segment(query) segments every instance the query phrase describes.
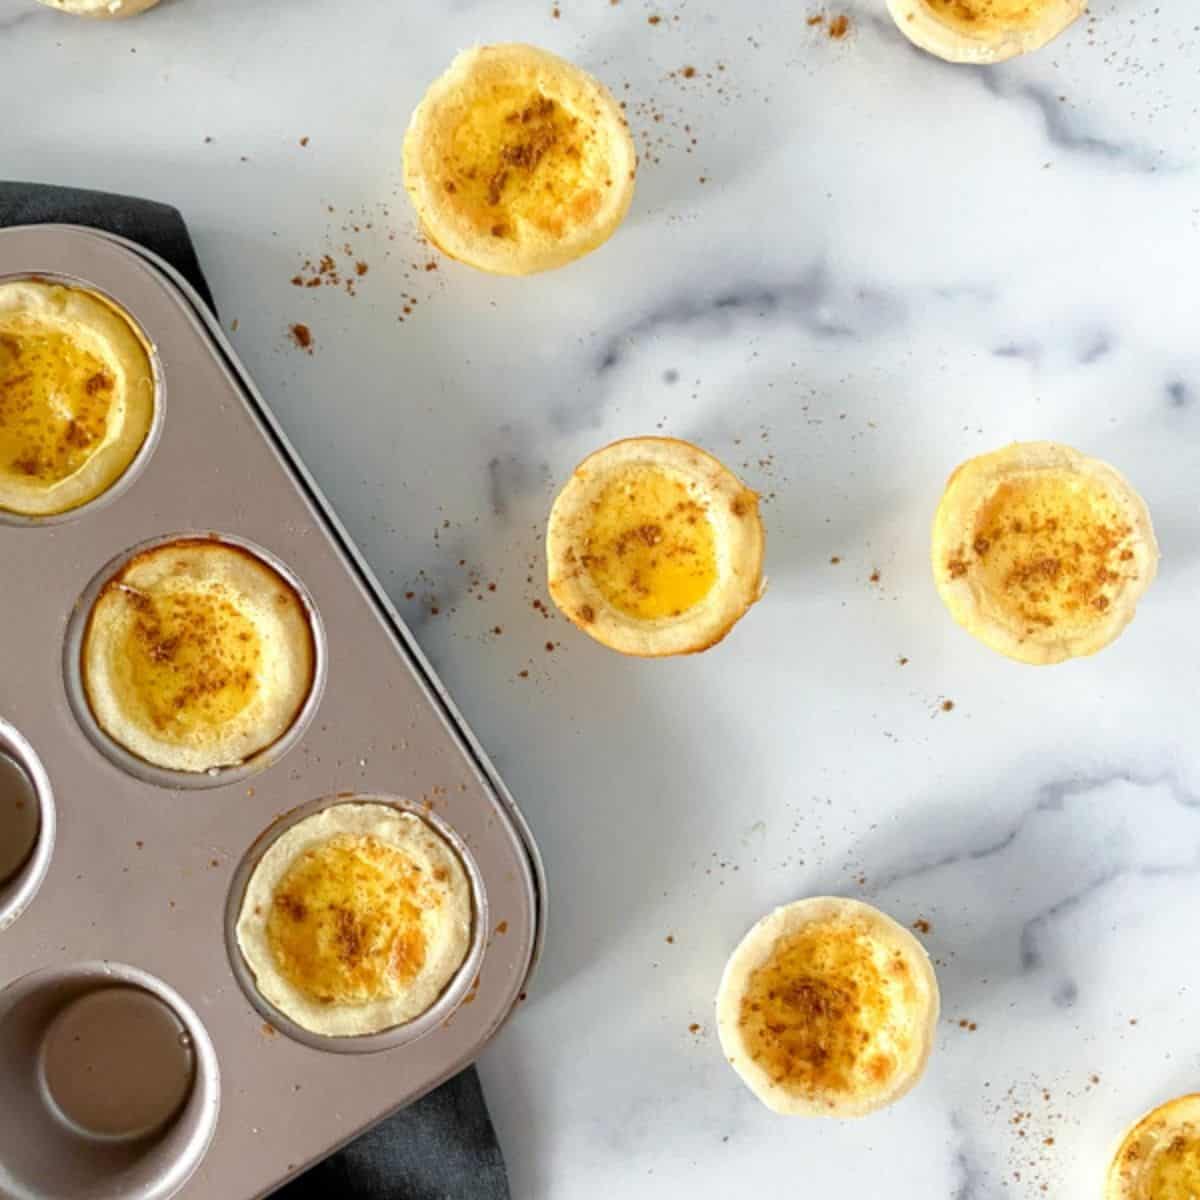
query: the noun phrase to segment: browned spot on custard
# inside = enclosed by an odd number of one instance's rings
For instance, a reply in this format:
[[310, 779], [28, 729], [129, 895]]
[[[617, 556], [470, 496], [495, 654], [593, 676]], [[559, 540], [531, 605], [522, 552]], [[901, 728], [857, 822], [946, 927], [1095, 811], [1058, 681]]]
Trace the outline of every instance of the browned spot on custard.
[[[738, 1024], [751, 1058], [779, 1086], [795, 1096], [850, 1094], [862, 1086], [863, 1076], [875, 1086], [884, 1086], [899, 1068], [899, 1062], [878, 1048], [876, 1034], [893, 1025], [889, 987], [880, 971], [867, 936], [848, 923], [822, 922], [779, 938], [767, 961], [751, 975], [740, 1008]], [[907, 1045], [903, 1034], [894, 1035], [894, 1044]]]
[[423, 969], [427, 948], [422, 915], [442, 902], [404, 852], [370, 835], [339, 834], [305, 852], [291, 865], [278, 886], [267, 922], [267, 939], [281, 974], [302, 993], [326, 1003], [364, 1003], [392, 996]]

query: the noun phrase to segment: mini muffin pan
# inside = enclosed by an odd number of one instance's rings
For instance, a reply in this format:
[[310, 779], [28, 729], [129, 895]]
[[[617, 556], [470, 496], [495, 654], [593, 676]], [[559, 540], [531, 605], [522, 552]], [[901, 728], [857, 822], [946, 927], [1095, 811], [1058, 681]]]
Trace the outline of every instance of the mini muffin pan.
[[[159, 407], [147, 446], [118, 486], [87, 506], [47, 521], [0, 520], [0, 662], [0, 807], [0, 833], [32, 843], [9, 855], [0, 887], [0, 1142], [0, 1199], [13, 1200], [162, 1200], [173, 1195], [248, 1200], [268, 1193], [384, 1116], [425, 1093], [473, 1060], [521, 999], [543, 937], [545, 887], [538, 853], [519, 811], [389, 602], [300, 463], [200, 299], [171, 267], [131, 242], [70, 225], [0, 229], [0, 279], [35, 276], [97, 291], [126, 311], [153, 347]], [[131, 553], [180, 535], [221, 537], [258, 554], [296, 585], [308, 608], [318, 650], [316, 679], [308, 702], [286, 737], [248, 763], [197, 777], [156, 770], [118, 748], [96, 727], [78, 683], [78, 645], [92, 596]], [[465, 964], [430, 1011], [406, 1025], [363, 1038], [326, 1038], [301, 1030], [259, 997], [232, 935], [246, 879], [274, 836], [322, 806], [353, 798], [389, 803], [418, 812], [458, 850], [473, 888], [476, 927]]]

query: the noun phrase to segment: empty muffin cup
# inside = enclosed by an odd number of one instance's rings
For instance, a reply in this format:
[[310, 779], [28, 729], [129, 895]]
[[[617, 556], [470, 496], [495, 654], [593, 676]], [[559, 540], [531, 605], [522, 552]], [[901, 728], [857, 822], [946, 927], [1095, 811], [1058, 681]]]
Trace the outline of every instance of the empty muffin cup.
[[275, 762], [299, 741], [319, 702], [325, 676], [326, 653], [322, 627], [313, 601], [296, 576], [269, 552], [233, 536], [182, 534], [147, 542], [109, 562], [93, 580], [76, 607], [66, 635], [64, 666], [69, 702], [89, 739], [114, 763], [139, 779], [171, 787], [210, 787], [232, 783]]
[[33, 748], [10, 723], [0, 717], [0, 931], [11, 925], [24, 910], [38, 889], [49, 866], [55, 835], [55, 812], [49, 779]]
[[17, 1200], [164, 1200], [179, 1191], [201, 1161], [215, 1131], [219, 1102], [219, 1073], [213, 1045], [195, 1013], [170, 987], [142, 970], [113, 963], [97, 962], [34, 972], [0, 992], [0, 1131], [0, 1195]]

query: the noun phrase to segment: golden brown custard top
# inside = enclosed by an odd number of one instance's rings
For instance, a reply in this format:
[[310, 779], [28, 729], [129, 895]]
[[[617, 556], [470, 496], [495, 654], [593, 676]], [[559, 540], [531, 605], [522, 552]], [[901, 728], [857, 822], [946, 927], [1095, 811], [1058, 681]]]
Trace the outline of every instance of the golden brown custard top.
[[1025, 624], [1027, 633], [1051, 629], [1069, 634], [1090, 626], [1107, 611], [1120, 587], [1133, 576], [1133, 531], [1116, 500], [1091, 478], [1045, 469], [1000, 484], [977, 518], [972, 545], [960, 547], [945, 565], [952, 579], [973, 571], [992, 602], [1005, 609]]
[[1035, 26], [1045, 14], [1048, 6], [1044, 0], [923, 0], [931, 10], [949, 24], [967, 32], [1019, 31]]
[[136, 613], [123, 642], [114, 675], [122, 679], [122, 705], [136, 705], [145, 719], [140, 723], [153, 728], [160, 738], [182, 743], [225, 725], [253, 701], [258, 687], [262, 649], [257, 629], [218, 582], [196, 590], [145, 592], [119, 580], [109, 584]]
[[[1155, 1146], [1137, 1175], [1137, 1186], [1129, 1200], [1193, 1200], [1200, 1195], [1200, 1130], [1188, 1123], [1173, 1129], [1169, 1135]], [[1136, 1143], [1125, 1152], [1127, 1160], [1142, 1153], [1140, 1143]]]
[[35, 326], [28, 329], [15, 328], [0, 334], [0, 471], [54, 484], [74, 474], [105, 438], [114, 391], [114, 380], [101, 360], [65, 333], [40, 330]]
[[276, 889], [267, 922], [267, 940], [282, 976], [301, 992], [323, 1003], [362, 1003], [390, 998], [420, 971], [426, 959], [426, 940], [421, 914], [441, 903], [420, 866], [399, 850], [368, 834], [339, 834], [300, 855], [283, 876]]
[[[900, 1067], [893, 1048], [881, 1043], [877, 1035], [888, 1026], [891, 1010], [887, 983], [876, 960], [871, 941], [851, 926], [837, 923], [814, 923], [780, 939], [768, 960], [752, 974], [740, 1006], [739, 1025], [749, 1055], [777, 1086], [799, 1095], [851, 1093], [864, 1084], [882, 1088]], [[900, 977], [908, 974], [909, 967], [899, 955], [887, 967]]]
[[608, 602], [624, 614], [644, 621], [679, 616], [703, 601], [716, 582], [718, 574], [715, 536], [705, 506], [695, 499], [684, 482], [651, 465], [632, 465], [617, 473], [602, 489], [592, 506], [591, 522], [581, 556], [582, 563]]
[[479, 227], [497, 238], [514, 234], [513, 218], [520, 218], [551, 235], [560, 236], [567, 227], [590, 220], [600, 205], [595, 173], [603, 169], [595, 130], [556, 100], [526, 86], [494, 84], [472, 98], [453, 133], [442, 173], [442, 186], [453, 205], [471, 213]]

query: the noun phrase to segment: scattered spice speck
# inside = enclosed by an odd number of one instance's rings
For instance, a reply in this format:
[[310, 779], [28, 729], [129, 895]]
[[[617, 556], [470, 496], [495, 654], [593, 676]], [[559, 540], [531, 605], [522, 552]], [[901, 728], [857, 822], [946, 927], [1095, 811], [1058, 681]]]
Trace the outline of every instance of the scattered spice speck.
[[314, 339], [311, 330], [307, 324], [301, 323], [295, 323], [289, 326], [289, 331], [293, 344], [298, 348], [310, 354], [313, 352]]

